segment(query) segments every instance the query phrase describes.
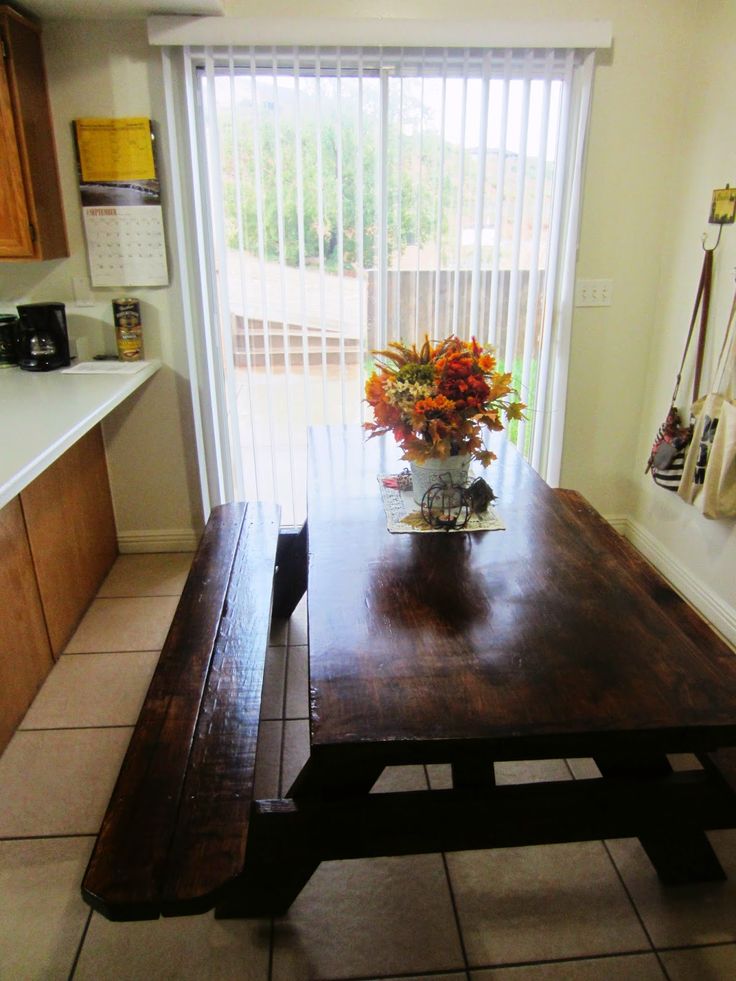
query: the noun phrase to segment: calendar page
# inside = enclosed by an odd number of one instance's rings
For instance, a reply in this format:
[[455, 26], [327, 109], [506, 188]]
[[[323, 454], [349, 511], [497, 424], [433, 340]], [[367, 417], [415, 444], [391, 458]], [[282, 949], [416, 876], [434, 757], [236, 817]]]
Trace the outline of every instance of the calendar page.
[[89, 261], [91, 282], [93, 286], [157, 286], [169, 284], [161, 206], [154, 205], [118, 207], [83, 207], [83, 214]]
[[151, 121], [140, 117], [120, 118], [85, 118], [74, 120], [80, 177], [80, 192], [92, 287], [157, 286], [168, 285], [168, 276], [160, 188], [156, 172]]

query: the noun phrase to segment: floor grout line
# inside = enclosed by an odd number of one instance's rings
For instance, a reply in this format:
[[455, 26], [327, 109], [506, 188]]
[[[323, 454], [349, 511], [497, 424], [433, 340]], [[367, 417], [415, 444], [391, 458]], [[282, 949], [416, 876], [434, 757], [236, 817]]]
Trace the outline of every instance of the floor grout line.
[[61, 658], [69, 656], [82, 656], [107, 655], [137, 653], [156, 653], [160, 655], [162, 649], [159, 646], [154, 648], [138, 648], [109, 650], [79, 651], [63, 651], [55, 663], [57, 663]]
[[275, 938], [275, 917], [270, 917], [269, 944], [269, 953], [267, 977], [267, 981], [272, 981], [273, 977], [274, 952]]
[[[604, 839], [601, 843], [627, 898], [634, 913], [648, 941], [660, 967], [667, 981], [670, 981], [670, 976], [666, 968], [659, 955], [657, 948], [634, 899], [615, 860], [607, 843]], [[564, 762], [574, 781], [577, 779], [567, 758], [565, 758]]]
[[289, 676], [290, 654], [290, 649], [288, 643], [285, 648], [284, 659], [283, 684], [281, 711], [282, 720], [285, 720], [287, 711], [288, 681]]
[[73, 981], [74, 977], [82, 950], [91, 922], [93, 912], [90, 908], [90, 910], [83, 928], [79, 943], [72, 963], [68, 977], [68, 981]]
[[468, 955], [455, 894], [451, 879], [446, 853], [441, 851], [440, 855], [447, 883], [452, 908], [453, 916], [460, 946], [461, 953], [463, 960], [463, 969], [467, 977], [469, 977], [470, 968]]
[[461, 976], [468, 978], [468, 973], [462, 969], [449, 968], [451, 969], [443, 969], [423, 971], [419, 974], [415, 971], [410, 971], [387, 974], [353, 975], [346, 975], [323, 977], [310, 977], [309, 981], [400, 981], [400, 979], [409, 979], [409, 981], [423, 981], [427, 978], [439, 978]]
[[669, 980], [669, 974], [666, 969], [659, 956], [657, 948], [635, 901], [606, 841], [602, 840], [601, 842], [618, 879], [649, 943], [665, 976]]
[[589, 953], [564, 957], [517, 961], [503, 961], [472, 966], [471, 971], [499, 970], [583, 962], [590, 961], [602, 961], [634, 956], [648, 956], [656, 954], [655, 950], [644, 948], [635, 948], [628, 950], [598, 953]]
[[[456, 929], [463, 961], [464, 971], [468, 979], [470, 975], [469, 960], [461, 923], [457, 902], [449, 870], [446, 853], [441, 851], [440, 855], [445, 875]], [[427, 790], [431, 792], [431, 784], [427, 764], [422, 765]]]
[[419, 974], [415, 971], [411, 971], [379, 975], [380, 974], [360, 975], [346, 975], [338, 977], [322, 978], [310, 978], [310, 981], [399, 981], [399, 979], [412, 979], [439, 978], [461, 976], [469, 977], [469, 972], [463, 969], [452, 968], [423, 971]]
[[136, 721], [126, 723], [89, 725], [69, 725], [26, 727], [19, 727], [15, 733], [38, 732], [58, 732], [81, 731], [96, 730], [119, 729], [133, 729], [136, 725]]
[[142, 592], [119, 595], [105, 595], [98, 592], [93, 598], [91, 602], [99, 600], [122, 600], [144, 598], [151, 598], [155, 599], [162, 598], [180, 597], [184, 591], [160, 592]]
[[297, 721], [304, 721], [308, 722], [309, 720], [308, 716], [287, 716], [281, 717], [265, 716], [260, 718], [259, 722], [274, 722]]
[[9, 835], [11, 836], [0, 835], [0, 842], [26, 841], [45, 840], [69, 839], [88, 838], [96, 838], [98, 834], [98, 830], [94, 832], [72, 832], [49, 834], [21, 835]]
[[[274, 721], [281, 721], [281, 736], [279, 756], [279, 764], [278, 783], [277, 790], [279, 798], [282, 798], [284, 793], [283, 780], [285, 754], [286, 734], [286, 721], [285, 717], [286, 713], [287, 691], [289, 663], [289, 649], [288, 642], [285, 646], [282, 701], [282, 718]], [[287, 638], [288, 634], [289, 621], [287, 621]]]
[[705, 941], [696, 943], [672, 946], [662, 946], [655, 949], [666, 953], [687, 950], [704, 949], [720, 947], [732, 947], [736, 948], [736, 940], [723, 940], [719, 941]]

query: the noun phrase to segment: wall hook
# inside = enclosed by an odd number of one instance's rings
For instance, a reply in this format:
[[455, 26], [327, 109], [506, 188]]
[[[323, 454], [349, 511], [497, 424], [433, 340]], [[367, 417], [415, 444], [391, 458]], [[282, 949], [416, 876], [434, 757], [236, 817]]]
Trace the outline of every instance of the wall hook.
[[723, 226], [721, 223], [719, 226], [717, 239], [715, 244], [710, 248], [706, 247], [707, 232], [704, 232], [701, 237], [703, 250], [706, 251], [714, 252], [718, 246], [720, 242], [721, 236], [723, 230]]

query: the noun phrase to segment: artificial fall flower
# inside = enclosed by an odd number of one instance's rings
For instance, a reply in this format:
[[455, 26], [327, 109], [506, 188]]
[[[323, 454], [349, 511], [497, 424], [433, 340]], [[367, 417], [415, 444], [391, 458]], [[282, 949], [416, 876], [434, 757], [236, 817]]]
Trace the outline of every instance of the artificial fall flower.
[[363, 424], [372, 436], [391, 432], [404, 451], [403, 459], [416, 461], [468, 454], [486, 467], [494, 457], [483, 445], [482, 429], [499, 430], [503, 428], [502, 415], [508, 420], [523, 418], [524, 403], [515, 400], [511, 374], [496, 371], [496, 358], [474, 339], [466, 343], [454, 335], [434, 345], [427, 338], [419, 350], [399, 342], [392, 342], [386, 351], [374, 352], [380, 360], [366, 383], [366, 400], [373, 409], [375, 421]]

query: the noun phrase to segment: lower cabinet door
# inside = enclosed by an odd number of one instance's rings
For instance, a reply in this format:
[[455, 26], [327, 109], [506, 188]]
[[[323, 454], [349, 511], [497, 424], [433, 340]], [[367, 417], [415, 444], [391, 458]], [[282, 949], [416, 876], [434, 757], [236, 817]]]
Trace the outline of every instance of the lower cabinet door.
[[61, 654], [117, 556], [117, 538], [102, 435], [99, 425], [78, 441], [20, 493], [21, 501], [49, 636], [54, 657]]
[[0, 593], [3, 609], [0, 618], [0, 753], [6, 745], [25, 713], [53, 664], [53, 659], [19, 498], [16, 497], [0, 510]]

